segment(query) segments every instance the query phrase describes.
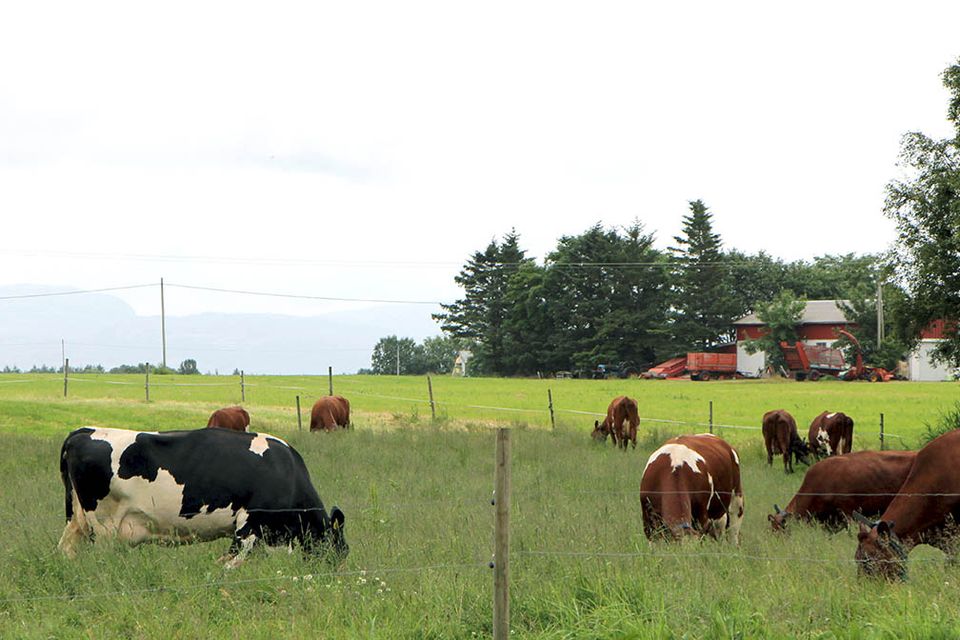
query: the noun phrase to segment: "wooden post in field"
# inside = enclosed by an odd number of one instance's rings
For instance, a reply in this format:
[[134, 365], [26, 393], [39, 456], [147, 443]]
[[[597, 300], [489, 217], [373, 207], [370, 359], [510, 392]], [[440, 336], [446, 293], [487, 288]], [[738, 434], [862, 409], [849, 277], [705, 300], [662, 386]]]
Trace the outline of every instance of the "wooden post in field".
[[495, 532], [494, 581], [493, 640], [507, 640], [509, 636], [509, 563], [511, 468], [510, 429], [499, 428], [497, 432], [496, 445], [495, 484]]
[[709, 403], [709, 433], [713, 435], [713, 403], [711, 400]]
[[881, 451], [885, 450], [884, 427], [884, 414], [880, 412], [880, 447]]
[[64, 358], [64, 390], [63, 392], [64, 398], [67, 398], [68, 392], [68, 380], [69, 362], [69, 358]]
[[300, 397], [298, 394], [296, 397], [296, 404], [298, 424], [298, 431], [302, 431], [302, 423], [301, 410]]
[[245, 371], [241, 370], [240, 375], [241, 397], [242, 402], [245, 402], [245, 379], [244, 372]]
[[552, 398], [552, 391], [548, 387], [548, 404], [550, 416], [551, 426], [552, 431], [555, 431], [555, 419], [553, 403]]
[[150, 386], [149, 381], [150, 369], [149, 365], [146, 365], [145, 380], [145, 398], [146, 402], [150, 402]]
[[332, 396], [333, 394], [333, 385], [332, 370], [332, 366], [328, 366], [328, 373], [329, 391], [328, 395]]
[[431, 411], [432, 419], [434, 422], [436, 419], [436, 415], [434, 399], [432, 387], [432, 381], [429, 375], [427, 376], [429, 399]]

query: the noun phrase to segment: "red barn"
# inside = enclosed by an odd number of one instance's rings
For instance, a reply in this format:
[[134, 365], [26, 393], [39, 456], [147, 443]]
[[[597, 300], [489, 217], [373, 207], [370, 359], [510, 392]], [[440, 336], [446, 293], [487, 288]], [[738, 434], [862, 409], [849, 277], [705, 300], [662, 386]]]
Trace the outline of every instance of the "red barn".
[[[806, 306], [796, 327], [798, 339], [807, 345], [814, 346], [828, 347], [839, 338], [838, 329], [850, 329], [854, 324], [848, 321], [838, 303], [845, 301], [829, 300], [811, 300], [806, 302]], [[765, 330], [765, 325], [754, 312], [733, 322], [736, 331], [737, 349], [737, 369], [741, 374], [754, 376], [759, 375], [766, 367], [765, 353], [759, 352], [751, 355], [746, 351], [745, 342], [749, 339], [754, 339], [762, 336]]]
[[[846, 301], [830, 300], [809, 300], [796, 327], [799, 340], [808, 346], [828, 347], [838, 339], [838, 330], [857, 326], [846, 318], [839, 304]], [[919, 345], [908, 357], [909, 376], [910, 380], [925, 381], [951, 380], [957, 372], [932, 360], [930, 354], [940, 340], [944, 339], [945, 321], [937, 320], [922, 332]], [[737, 353], [737, 369], [741, 374], [754, 376], [760, 374], [766, 366], [765, 354], [760, 352], [750, 355], [745, 349], [746, 340], [761, 337], [766, 327], [753, 312], [735, 321]]]

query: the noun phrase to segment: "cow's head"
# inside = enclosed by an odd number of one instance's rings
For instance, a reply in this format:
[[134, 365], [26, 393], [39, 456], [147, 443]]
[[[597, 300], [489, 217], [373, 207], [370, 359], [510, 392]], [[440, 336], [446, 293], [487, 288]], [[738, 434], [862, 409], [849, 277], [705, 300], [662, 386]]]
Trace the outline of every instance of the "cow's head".
[[805, 465], [809, 466], [810, 462], [809, 457], [811, 452], [808, 443], [801, 439], [798, 435], [794, 434], [790, 447], [792, 453], [795, 459]]
[[769, 514], [768, 519], [771, 523], [772, 530], [776, 532], [786, 531], [787, 520], [791, 514], [781, 509], [778, 505], [774, 504], [774, 514]]
[[858, 564], [860, 574], [870, 577], [880, 577], [890, 581], [897, 580], [905, 580], [907, 575], [906, 563], [907, 552], [894, 532], [894, 521], [880, 521], [872, 524], [858, 512], [854, 512], [855, 519], [859, 522], [858, 545], [855, 555], [855, 559]]
[[591, 436], [595, 441], [602, 442], [606, 441], [608, 434], [607, 424], [606, 421], [602, 422], [595, 420], [595, 424]]
[[329, 540], [334, 558], [335, 562], [339, 563], [345, 559], [349, 552], [349, 546], [345, 540], [344, 529], [345, 517], [342, 511], [336, 505], [331, 510], [330, 519], [330, 536]]

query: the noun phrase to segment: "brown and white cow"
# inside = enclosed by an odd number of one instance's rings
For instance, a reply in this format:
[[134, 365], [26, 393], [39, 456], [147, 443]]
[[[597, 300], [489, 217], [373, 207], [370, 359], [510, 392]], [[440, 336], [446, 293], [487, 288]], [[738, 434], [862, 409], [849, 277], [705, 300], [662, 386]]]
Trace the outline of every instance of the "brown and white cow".
[[817, 458], [824, 456], [837, 455], [849, 453], [852, 449], [854, 421], [842, 412], [823, 412], [812, 421], [808, 434], [809, 446]]
[[595, 426], [591, 436], [596, 440], [605, 441], [609, 434], [614, 444], [626, 450], [628, 441], [632, 442], [633, 448], [636, 448], [637, 432], [639, 421], [637, 400], [624, 396], [618, 396], [612, 400], [608, 407], [606, 416], [603, 422], [595, 421]]
[[844, 455], [827, 458], [813, 465], [807, 472], [799, 489], [784, 511], [774, 504], [775, 513], [767, 517], [774, 531], [784, 530], [789, 519], [819, 523], [834, 531], [846, 527], [849, 518], [856, 512], [875, 517], [883, 512], [893, 499], [906, 479], [916, 457], [916, 451], [861, 451]]
[[316, 431], [320, 430], [331, 431], [339, 427], [348, 428], [350, 423], [350, 410], [349, 401], [341, 396], [325, 396], [318, 399], [312, 407], [310, 426], [310, 431]]
[[784, 473], [793, 473], [793, 459], [803, 463], [809, 465], [807, 444], [799, 437], [795, 420], [789, 412], [781, 409], [765, 413], [762, 420], [762, 431], [767, 453], [768, 465], [772, 465], [773, 456], [782, 454], [784, 459]]
[[955, 430], [935, 438], [919, 451], [907, 477], [897, 494], [881, 515], [879, 521], [869, 522], [861, 518], [855, 557], [862, 575], [882, 577], [889, 579], [906, 579], [906, 562], [909, 551], [918, 544], [926, 544], [942, 549], [950, 558], [955, 558], [957, 550], [956, 523], [960, 521], [960, 474], [956, 471], [960, 458], [960, 430]]
[[245, 432], [250, 423], [250, 417], [247, 411], [239, 406], [233, 406], [216, 410], [210, 417], [207, 424], [207, 428], [214, 427], [218, 427], [230, 429], [236, 431]]
[[739, 533], [743, 517], [744, 507], [739, 458], [735, 450], [723, 440], [710, 434], [680, 436], [669, 440], [650, 455], [643, 474], [640, 493], [644, 531], [648, 538], [679, 539], [687, 535], [700, 536], [708, 534], [717, 539], [727, 530], [732, 541], [739, 545]]

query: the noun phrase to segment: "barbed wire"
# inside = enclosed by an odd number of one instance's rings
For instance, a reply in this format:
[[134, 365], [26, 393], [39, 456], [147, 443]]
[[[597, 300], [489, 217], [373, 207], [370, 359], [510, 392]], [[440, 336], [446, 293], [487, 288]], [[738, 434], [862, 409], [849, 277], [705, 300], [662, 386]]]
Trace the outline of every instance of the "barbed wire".
[[410, 573], [426, 571], [488, 567], [488, 562], [476, 562], [426, 565], [417, 567], [397, 568], [383, 568], [320, 572], [293, 576], [280, 575], [234, 580], [209, 581], [197, 584], [184, 586], [163, 586], [83, 594], [56, 594], [7, 598], [0, 598], [0, 602], [6, 603], [36, 601], [77, 600], [81, 599], [125, 597], [154, 593], [191, 591], [214, 587], [221, 588], [251, 584], [286, 581], [293, 582], [308, 582], [318, 578], [324, 578], [375, 575], [379, 576], [403, 573]]
[[[656, 552], [604, 552], [600, 551], [592, 552], [588, 551], [584, 552], [553, 550], [513, 550], [510, 555], [522, 557], [562, 557], [585, 558], [626, 559], [651, 558], [672, 559], [723, 559], [774, 562], [795, 562], [801, 564], [808, 563], [831, 564], [859, 564], [855, 558], [820, 558], [813, 556], [769, 556], [740, 553], [712, 552], [690, 552], [678, 553]], [[909, 561], [915, 563], [925, 562], [943, 564], [945, 560], [938, 558], [915, 558]], [[873, 562], [880, 564], [887, 563], [899, 565], [899, 561], [877, 559]]]

